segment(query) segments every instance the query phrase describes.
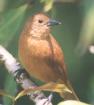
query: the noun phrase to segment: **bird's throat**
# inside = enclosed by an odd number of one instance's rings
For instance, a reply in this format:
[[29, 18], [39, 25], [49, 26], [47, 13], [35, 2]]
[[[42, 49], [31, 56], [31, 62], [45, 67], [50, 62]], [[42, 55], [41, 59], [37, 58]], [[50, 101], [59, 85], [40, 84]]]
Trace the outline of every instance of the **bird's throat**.
[[[41, 40], [45, 40], [49, 38], [49, 33], [44, 33], [40, 35], [32, 34], [31, 37], [35, 39]], [[38, 34], [39, 34], [39, 33], [38, 32]]]

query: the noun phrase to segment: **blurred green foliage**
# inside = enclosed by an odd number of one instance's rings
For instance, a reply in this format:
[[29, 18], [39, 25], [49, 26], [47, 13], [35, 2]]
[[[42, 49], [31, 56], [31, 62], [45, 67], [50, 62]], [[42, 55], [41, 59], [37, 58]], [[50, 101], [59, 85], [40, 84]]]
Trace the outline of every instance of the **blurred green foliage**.
[[[62, 0], [55, 0], [55, 3], [54, 0], [0, 0], [0, 44], [7, 48], [15, 57], [18, 57], [17, 53], [19, 36], [24, 26], [25, 21], [29, 18], [28, 17], [38, 12], [44, 12], [50, 16], [51, 17], [62, 21], [63, 24], [59, 26], [53, 28], [52, 32], [54, 36], [60, 44], [63, 49], [65, 57], [65, 61], [67, 65], [69, 78], [72, 83], [75, 90], [81, 100], [89, 103], [94, 104], [94, 69], [93, 71], [94, 65], [94, 55], [90, 53], [88, 49], [91, 44], [94, 44], [94, 8], [93, 3], [94, 5], [94, 0], [74, 0], [74, 2], [66, 2], [67, 0], [65, 2]], [[17, 88], [16, 84], [12, 77], [8, 74], [3, 65], [0, 65], [0, 88], [2, 88], [8, 91], [9, 91], [9, 93], [13, 95], [16, 94]], [[21, 104], [25, 105], [28, 101], [28, 105], [31, 104], [31, 103], [27, 97], [22, 97], [24, 98], [21, 98], [17, 104], [17, 105], [21, 105]], [[5, 105], [10, 105], [11, 101], [6, 98], [3, 99]], [[53, 101], [55, 105], [58, 102], [59, 98], [55, 95]]]

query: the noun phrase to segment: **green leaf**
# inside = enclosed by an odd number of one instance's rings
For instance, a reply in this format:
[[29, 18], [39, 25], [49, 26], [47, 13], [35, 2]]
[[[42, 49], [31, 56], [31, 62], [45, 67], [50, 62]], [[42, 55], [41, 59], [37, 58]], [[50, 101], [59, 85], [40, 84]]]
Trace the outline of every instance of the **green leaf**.
[[19, 28], [22, 21], [24, 17], [25, 11], [27, 7], [27, 5], [24, 5], [16, 9], [14, 9], [10, 11], [9, 12], [4, 14], [1, 19], [2, 20], [0, 24], [0, 44], [3, 44], [7, 46], [8, 44], [12, 39], [15, 34]]
[[[5, 87], [4, 91], [5, 90], [10, 94], [12, 94], [7, 96], [9, 96], [15, 96], [17, 89], [17, 88], [16, 84], [14, 80], [11, 76], [12, 75], [8, 75], [6, 78]], [[8, 105], [13, 104], [14, 99], [14, 97], [13, 98], [13, 100], [11, 100], [7, 97], [3, 97], [4, 105]]]
[[30, 1], [26, 0], [0, 0], [0, 13], [4, 13], [15, 8], [17, 8], [23, 5], [28, 3]]
[[40, 1], [44, 3], [44, 12], [47, 12], [52, 9], [54, 1], [55, 0], [42, 0]]
[[15, 98], [8, 93], [1, 89], [0, 90], [0, 94], [1, 96], [5, 96], [11, 99], [11, 100], [15, 100], [13, 99]]

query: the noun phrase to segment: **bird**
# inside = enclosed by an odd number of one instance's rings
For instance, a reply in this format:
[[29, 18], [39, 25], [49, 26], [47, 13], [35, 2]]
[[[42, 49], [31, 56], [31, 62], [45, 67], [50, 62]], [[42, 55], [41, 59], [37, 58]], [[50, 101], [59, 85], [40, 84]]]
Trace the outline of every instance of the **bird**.
[[60, 21], [52, 19], [44, 13], [36, 13], [36, 14], [30, 17], [27, 21], [23, 29], [19, 38], [19, 42], [18, 53], [19, 59], [21, 63], [25, 69], [26, 71], [30, 76], [35, 78], [46, 83], [54, 82], [54, 83], [58, 81], [60, 83], [61, 83], [67, 88], [72, 91], [72, 93], [68, 92], [62, 92], [61, 95], [62, 96], [64, 100], [72, 99], [74, 100], [78, 100], [78, 98], [73, 89], [68, 79], [67, 75], [67, 71], [64, 59], [64, 55], [62, 50], [59, 44], [51, 33], [51, 27], [56, 25], [60, 25], [61, 23]]

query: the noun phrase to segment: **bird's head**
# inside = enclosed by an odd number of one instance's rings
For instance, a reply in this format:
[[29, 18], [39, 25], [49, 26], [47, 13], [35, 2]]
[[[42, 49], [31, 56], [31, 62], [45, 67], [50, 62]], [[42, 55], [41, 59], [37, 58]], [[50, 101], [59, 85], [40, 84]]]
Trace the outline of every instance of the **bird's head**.
[[57, 25], [61, 24], [61, 22], [54, 20], [50, 19], [49, 17], [42, 13], [37, 13], [39, 14], [34, 15], [31, 20], [31, 25], [30, 34], [35, 37], [44, 37], [44, 38], [48, 36], [50, 31], [51, 26]]

